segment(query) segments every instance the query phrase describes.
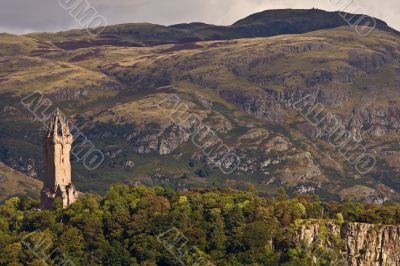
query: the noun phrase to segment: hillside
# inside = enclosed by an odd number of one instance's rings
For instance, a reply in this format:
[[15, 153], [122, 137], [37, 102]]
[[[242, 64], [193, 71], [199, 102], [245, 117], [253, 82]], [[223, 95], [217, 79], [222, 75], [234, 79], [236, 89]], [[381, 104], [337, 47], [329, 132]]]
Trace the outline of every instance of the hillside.
[[201, 23], [195, 23], [181, 24], [166, 26], [147, 23], [133, 23], [107, 26], [99, 36], [92, 37], [88, 36], [85, 30], [73, 30], [64, 32], [52, 33], [37, 33], [26, 35], [39, 40], [52, 42], [56, 46], [62, 49], [72, 50], [80, 48], [109, 45], [118, 46], [128, 46], [132, 47], [151, 46], [174, 43], [187, 43], [199, 41], [224, 40], [229, 40], [243, 38], [266, 37], [288, 34], [299, 34], [319, 30], [336, 28], [349, 25], [341, 16], [345, 17], [352, 22], [360, 20], [366, 24], [373, 19], [376, 23], [376, 28], [388, 32], [399, 34], [397, 31], [391, 28], [383, 21], [376, 18], [371, 18], [364, 15], [355, 15], [347, 13], [329, 12], [317, 9], [303, 10], [281, 9], [283, 10], [269, 10], [251, 15], [229, 26], [220, 26]]
[[[84, 31], [77, 31], [49, 34], [45, 33], [22, 36], [0, 35], [0, 161], [13, 168], [39, 180], [42, 176], [42, 144], [43, 125], [36, 121], [20, 102], [23, 97], [35, 91], [40, 91], [65, 113], [106, 156], [102, 166], [94, 171], [87, 171], [81, 161], [73, 163], [73, 178], [79, 191], [105, 192], [111, 184], [118, 182], [133, 184], [164, 185], [184, 190], [202, 187], [228, 187], [244, 189], [254, 185], [258, 191], [274, 194], [277, 188], [285, 187], [290, 194], [319, 194], [322, 198], [336, 200], [349, 198], [374, 203], [400, 200], [400, 135], [400, 84], [400, 36], [385, 28], [377, 29], [368, 37], [360, 37], [352, 28], [345, 26], [337, 28], [329, 12], [321, 25], [314, 25], [291, 32], [284, 31], [264, 34], [301, 33], [266, 37], [231, 39], [231, 35], [221, 36], [225, 40], [189, 42], [157, 45], [144, 42], [161, 40], [136, 38], [130, 31], [118, 36], [127, 36], [138, 45], [116, 44], [98, 45], [88, 42], [85, 48], [62, 46], [59, 42], [74, 42]], [[377, 161], [376, 166], [366, 174], [361, 174], [328, 142], [328, 136], [316, 137], [314, 127], [302, 117], [292, 104], [309, 95], [313, 96], [310, 104], [319, 104], [324, 107], [323, 113], [336, 120], [354, 136]], [[225, 174], [191, 141], [197, 123], [188, 120], [178, 124], [176, 118], [195, 116], [201, 121], [202, 131], [207, 125], [240, 159], [240, 166], [231, 173]], [[235, 23], [232, 27], [244, 27], [248, 25], [270, 23], [272, 19], [283, 20], [292, 12], [295, 22], [310, 12], [319, 16], [327, 13], [319, 10], [304, 11], [286, 11], [262, 12]], [[169, 27], [178, 36], [184, 36], [179, 32], [194, 28], [200, 32], [209, 26], [196, 23], [189, 25], [177, 25]], [[166, 99], [171, 99], [176, 94], [187, 110], [179, 115], [175, 112], [173, 104], [159, 105]], [[135, 26], [148, 33], [156, 25], [144, 24]], [[125, 30], [125, 26], [110, 26], [106, 31], [119, 28]], [[175, 43], [174, 36], [167, 40]]]
[[40, 190], [42, 186], [41, 182], [31, 177], [29, 177], [7, 166], [0, 162], [0, 200], [6, 199], [14, 195], [22, 195], [28, 193], [30, 193], [34, 195], [38, 195]]

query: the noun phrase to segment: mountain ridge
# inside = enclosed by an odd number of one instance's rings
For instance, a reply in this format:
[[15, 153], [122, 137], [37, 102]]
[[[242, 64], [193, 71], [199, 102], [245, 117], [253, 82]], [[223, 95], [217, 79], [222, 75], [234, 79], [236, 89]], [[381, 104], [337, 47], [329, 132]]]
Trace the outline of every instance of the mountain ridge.
[[[115, 45], [97, 45], [98, 40], [86, 40], [84, 48], [55, 45], [64, 42], [39, 40], [29, 36], [0, 35], [0, 122], [0, 160], [10, 166], [38, 179], [42, 177], [41, 140], [36, 137], [42, 133], [40, 124], [32, 121], [32, 117], [20, 103], [21, 98], [35, 91], [40, 91], [65, 113], [105, 155], [104, 164], [96, 171], [89, 171], [77, 162], [73, 162], [74, 181], [80, 191], [104, 192], [113, 182], [142, 183], [153, 185], [168, 184], [178, 189], [192, 189], [198, 187], [221, 187], [246, 188], [254, 184], [260, 192], [273, 193], [280, 187], [284, 187], [291, 193], [315, 193], [326, 199], [342, 200], [351, 197], [357, 200], [375, 203], [400, 200], [399, 130], [400, 112], [397, 104], [400, 100], [399, 89], [400, 57], [399, 36], [379, 29], [362, 38], [349, 26], [297, 34], [255, 38], [165, 44], [152, 47]], [[378, 158], [376, 169], [367, 175], [360, 175], [324, 138], [315, 138], [315, 129], [288, 104], [298, 101], [308, 95], [313, 95], [313, 104], [322, 104], [327, 113], [336, 117], [346, 130], [363, 139], [362, 144]], [[189, 113], [198, 115], [203, 125], [208, 126], [241, 158], [241, 166], [233, 175], [223, 175], [191, 141], [193, 126], [189, 123], [173, 123], [168, 115], [175, 112], [169, 107], [157, 108], [157, 102], [176, 94], [188, 108]], [[74, 37], [63, 35], [67, 42], [75, 46], [77, 41]], [[155, 25], [145, 24], [147, 30]]]
[[[92, 45], [107, 45], [130, 46], [134, 47], [141, 46], [151, 46], [165, 44], [196, 42], [197, 41], [228, 40], [244, 38], [267, 37], [289, 34], [300, 34], [319, 30], [335, 28], [343, 26], [349, 26], [349, 23], [355, 23], [360, 19], [370, 19], [376, 22], [375, 28], [396, 34], [400, 34], [399, 32], [391, 28], [382, 20], [364, 15], [356, 15], [347, 13], [329, 12], [317, 9], [281, 9], [279, 10], [268, 10], [251, 15], [236, 22], [229, 26], [221, 26], [203, 23], [199, 22], [178, 24], [167, 26], [148, 23], [129, 23], [106, 26], [98, 36], [87, 38], [85, 30], [73, 30], [55, 33], [32, 33], [25, 35], [44, 41], [54, 41], [56, 46], [63, 48], [70, 46], [74, 49], [87, 47], [84, 41], [80, 46], [78, 40], [85, 40]], [[75, 46], [61, 43], [71, 38], [75, 38]], [[348, 22], [343, 18], [345, 17], [350, 21]]]

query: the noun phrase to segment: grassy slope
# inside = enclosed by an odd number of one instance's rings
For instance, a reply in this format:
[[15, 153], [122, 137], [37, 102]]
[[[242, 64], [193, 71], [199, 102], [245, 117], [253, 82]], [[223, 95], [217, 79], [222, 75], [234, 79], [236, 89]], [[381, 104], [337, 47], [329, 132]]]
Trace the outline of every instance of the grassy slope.
[[[280, 85], [273, 81], [262, 84], [252, 78], [282, 77], [296, 71], [307, 77], [313, 75], [315, 71], [323, 69], [334, 73], [347, 70], [349, 52], [355, 50], [368, 54], [375, 48], [379, 48], [388, 43], [395, 44], [399, 41], [397, 37], [377, 30], [372, 36], [361, 40], [349, 29], [343, 28], [333, 30], [315, 32], [302, 35], [247, 39], [224, 42], [203, 42], [192, 45], [168, 45], [141, 48], [103, 47], [79, 49], [72, 51], [47, 52], [39, 57], [26, 54], [26, 57], [10, 58], [15, 69], [4, 68], [0, 72], [1, 76], [8, 79], [0, 83], [0, 92], [10, 92], [16, 96], [38, 89], [48, 92], [68, 86], [77, 90], [85, 83], [101, 84], [102, 78], [121, 83], [122, 90], [118, 93], [94, 93], [97, 97], [88, 97], [96, 100], [88, 105], [84, 97], [78, 97], [68, 105], [68, 115], [83, 115], [88, 125], [96, 122], [106, 122], [115, 125], [119, 123], [109, 112], [116, 113], [128, 123], [139, 123], [149, 121], [165, 120], [165, 113], [158, 115], [156, 110], [149, 109], [143, 98], [154, 102], [157, 85], [176, 85], [175, 93], [189, 101], [195, 102], [196, 96], [200, 95], [209, 99], [214, 105], [210, 108], [203, 108], [212, 126], [218, 123], [211, 115], [219, 114], [225, 120], [232, 124], [234, 130], [222, 136], [227, 143], [236, 143], [238, 138], [251, 127], [265, 127], [272, 131], [273, 135], [288, 138], [295, 148], [311, 152], [317, 158], [327, 153], [337, 162], [341, 158], [320, 141], [312, 141], [294, 129], [293, 125], [299, 121], [295, 114], [289, 114], [286, 125], [275, 126], [248, 115], [238, 109], [234, 102], [220, 96], [220, 88], [236, 93], [259, 96], [259, 86], [281, 90], [287, 87], [305, 86], [305, 78], [293, 78]], [[189, 176], [188, 180], [176, 180], [190, 184], [224, 185], [226, 181], [237, 184], [244, 184], [248, 181], [254, 182], [261, 188], [269, 189], [259, 184], [260, 179], [266, 178], [262, 173], [221, 176], [220, 172], [211, 170], [208, 179], [198, 179], [193, 172], [203, 166], [198, 162], [194, 168], [188, 167], [187, 163], [191, 155], [197, 151], [189, 145], [182, 146], [177, 152], [183, 152], [182, 159], [177, 159], [173, 156], [160, 157], [155, 155], [139, 156], [132, 151], [129, 143], [122, 140], [118, 143], [99, 142], [95, 144], [105, 150], [112, 144], [122, 147], [124, 152], [121, 158], [113, 159], [108, 158], [102, 168], [94, 173], [85, 171], [83, 167], [75, 166], [78, 186], [87, 190], [106, 190], [108, 184], [156, 174], [163, 174], [171, 176], [180, 176], [185, 172]], [[340, 83], [340, 90], [350, 89], [353, 93], [353, 99], [338, 108], [330, 109], [336, 113], [346, 113], [359, 104], [361, 99], [373, 96], [385, 105], [387, 96], [398, 97], [393, 70], [370, 75], [365, 79], [360, 75], [354, 84]], [[332, 158], [321, 169], [330, 168], [323, 173], [331, 180], [331, 188], [335, 194], [340, 187], [352, 185], [364, 185], [375, 186], [372, 179], [353, 180], [346, 175], [353, 175], [352, 169], [342, 165], [345, 170], [331, 170]], [[385, 79], [391, 80], [377, 97], [372, 90], [363, 91], [359, 88], [377, 86]], [[132, 169], [122, 169], [122, 163], [130, 158], [138, 166]], [[333, 83], [324, 87], [325, 92], [335, 94], [339, 83]], [[190, 75], [196, 78], [201, 77], [201, 82], [181, 78]], [[8, 46], [2, 46], [4, 54], [13, 55]], [[300, 172], [304, 166], [293, 163], [290, 165]], [[316, 48], [309, 52], [300, 51], [316, 44]], [[239, 74], [233, 74], [232, 66], [240, 70]], [[261, 58], [268, 63], [259, 63]], [[281, 175], [277, 168], [276, 176]], [[273, 57], [280, 54], [286, 55], [279, 57]], [[4, 42], [9, 43], [8, 36]], [[74, 35], [66, 35], [69, 39]], [[30, 51], [27, 47], [22, 51]], [[387, 67], [397, 69], [392, 65]]]
[[0, 199], [5, 199], [13, 195], [22, 194], [29, 192], [36, 194], [38, 194], [42, 186], [42, 182], [35, 179], [27, 176], [7, 166], [0, 162]]
[[[134, 43], [140, 43], [144, 45], [152, 45], [166, 43], [179, 43], [191, 41], [228, 40], [241, 38], [266, 37], [287, 34], [299, 34], [324, 29], [330, 29], [342, 26], [347, 26], [347, 22], [338, 15], [337, 12], [328, 12], [316, 9], [302, 10], [283, 9], [281, 10], [268, 10], [263, 12], [257, 13], [242, 19], [230, 26], [219, 26], [200, 23], [179, 24], [170, 26], [166, 26], [147, 23], [132, 23], [107, 26], [98, 37], [89, 36], [85, 30], [73, 30], [55, 33], [36, 33], [25, 35], [43, 41], [50, 41], [56, 44], [62, 42], [70, 42], [70, 44], [79, 40], [109, 39], [116, 40], [121, 40]], [[389, 27], [386, 23], [378, 19], [374, 19], [378, 29], [397, 34], [397, 32]], [[352, 18], [352, 21], [357, 21], [361, 15], [354, 15], [346, 14], [346, 18]]]

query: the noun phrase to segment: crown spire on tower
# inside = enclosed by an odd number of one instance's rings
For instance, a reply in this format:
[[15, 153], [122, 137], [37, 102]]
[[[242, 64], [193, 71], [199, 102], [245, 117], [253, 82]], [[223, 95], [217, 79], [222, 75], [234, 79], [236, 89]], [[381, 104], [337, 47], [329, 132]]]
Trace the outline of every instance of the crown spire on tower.
[[57, 108], [53, 116], [50, 120], [49, 126], [48, 128], [47, 137], [54, 136], [58, 136], [60, 137], [70, 135], [70, 132], [68, 124], [66, 121], [64, 114]]

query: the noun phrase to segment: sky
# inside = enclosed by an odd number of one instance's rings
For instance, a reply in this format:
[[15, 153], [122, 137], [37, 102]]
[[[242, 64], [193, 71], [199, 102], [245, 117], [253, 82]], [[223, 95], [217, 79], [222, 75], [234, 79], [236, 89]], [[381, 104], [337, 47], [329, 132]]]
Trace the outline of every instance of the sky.
[[53, 32], [82, 27], [77, 19], [67, 10], [62, 7], [67, 5], [81, 2], [93, 8], [100, 16], [104, 17], [108, 25], [124, 23], [145, 22], [166, 25], [188, 22], [202, 22], [220, 25], [228, 25], [253, 13], [269, 9], [292, 8], [301, 8], [308, 9], [313, 7], [331, 11], [343, 10], [352, 13], [362, 13], [382, 19], [395, 29], [400, 30], [400, 0], [270, 0], [0, 0], [0, 32], [6, 32], [19, 34], [48, 31]]

